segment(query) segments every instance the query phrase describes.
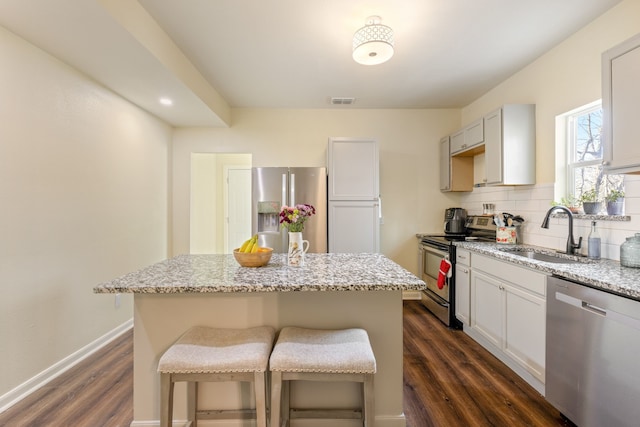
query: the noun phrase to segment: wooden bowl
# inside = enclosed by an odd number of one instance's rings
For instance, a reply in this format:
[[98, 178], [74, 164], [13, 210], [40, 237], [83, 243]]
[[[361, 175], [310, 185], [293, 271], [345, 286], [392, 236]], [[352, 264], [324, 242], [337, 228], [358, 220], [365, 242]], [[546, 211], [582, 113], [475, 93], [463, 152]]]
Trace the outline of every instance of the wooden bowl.
[[233, 253], [236, 260], [241, 266], [246, 267], [260, 267], [266, 265], [270, 260], [274, 249], [267, 247], [262, 247], [258, 249], [258, 252], [252, 253], [245, 253], [239, 252], [239, 248], [234, 249]]

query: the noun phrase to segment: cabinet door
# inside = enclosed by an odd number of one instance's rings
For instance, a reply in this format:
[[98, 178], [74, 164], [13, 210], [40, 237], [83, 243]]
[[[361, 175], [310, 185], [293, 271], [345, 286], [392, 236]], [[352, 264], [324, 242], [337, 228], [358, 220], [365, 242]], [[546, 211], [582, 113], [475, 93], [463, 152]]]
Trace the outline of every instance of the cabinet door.
[[379, 253], [379, 204], [375, 202], [341, 201], [329, 201], [329, 252], [334, 253]]
[[450, 168], [451, 164], [450, 151], [450, 144], [449, 137], [445, 137], [440, 140], [439, 152], [440, 156], [440, 191], [451, 191], [451, 174]]
[[502, 109], [499, 109], [485, 116], [484, 121], [485, 147], [485, 171], [487, 184], [501, 183], [503, 180], [503, 168], [502, 161], [503, 157], [502, 148]]
[[505, 346], [504, 351], [514, 359], [528, 371], [544, 384], [545, 380], [546, 318], [546, 300], [505, 284], [504, 291], [506, 300], [505, 309]]
[[455, 316], [465, 325], [470, 326], [470, 270], [468, 266], [456, 264], [455, 271], [456, 278], [455, 281]]
[[638, 85], [638, 74], [640, 70], [640, 34], [603, 54], [603, 93], [604, 127], [605, 131], [604, 140], [604, 157], [607, 170], [614, 173], [640, 173], [640, 145], [637, 138], [638, 106], [640, 102], [640, 85]]
[[474, 270], [471, 271], [471, 310], [470, 314], [471, 326], [498, 348], [502, 348], [503, 344], [504, 328], [503, 320], [504, 316], [504, 295], [502, 283], [491, 277]]
[[465, 141], [464, 128], [455, 133], [450, 136], [450, 153], [453, 154], [457, 152], [461, 151], [465, 149]]
[[482, 118], [473, 122], [466, 126], [464, 130], [465, 136], [464, 138], [466, 147], [464, 148], [469, 148], [482, 143], [484, 140], [484, 126]]
[[328, 152], [329, 200], [376, 200], [379, 196], [379, 172], [378, 145], [376, 140], [366, 139], [330, 138]]

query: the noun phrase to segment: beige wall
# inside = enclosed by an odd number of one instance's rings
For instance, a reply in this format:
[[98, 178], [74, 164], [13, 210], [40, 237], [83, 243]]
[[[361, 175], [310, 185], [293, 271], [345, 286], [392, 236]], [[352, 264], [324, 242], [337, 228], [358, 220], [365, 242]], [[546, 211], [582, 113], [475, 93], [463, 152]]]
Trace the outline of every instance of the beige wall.
[[462, 112], [462, 123], [469, 123], [503, 104], [512, 103], [535, 103], [537, 120], [537, 148], [536, 161], [537, 183], [551, 183], [555, 181], [555, 117], [566, 112], [601, 98], [601, 56], [602, 52], [640, 32], [640, 0], [625, 0], [564, 41], [529, 65], [474, 102], [464, 108]]
[[328, 137], [335, 136], [372, 137], [379, 140], [380, 152], [381, 194], [383, 202], [384, 223], [381, 228], [381, 249], [383, 253], [414, 273], [417, 267], [416, 232], [441, 231], [443, 210], [456, 202], [459, 196], [440, 193], [439, 188], [438, 142], [440, 138], [459, 126], [459, 110], [365, 110], [349, 109], [287, 110], [271, 109], [265, 110], [233, 109], [233, 125], [228, 129], [177, 129], [174, 134], [173, 169], [173, 254], [189, 252], [189, 161], [192, 152], [242, 152], [253, 153], [253, 166], [326, 166], [326, 152]]
[[114, 307], [114, 296], [92, 294], [92, 286], [167, 257], [168, 203], [168, 160], [171, 132], [169, 127], [6, 30], [0, 29], [0, 204], [0, 281], [2, 296], [0, 300], [0, 402], [28, 380], [125, 322], [132, 317], [132, 298], [124, 295], [119, 310]]
[[[552, 199], [558, 199], [554, 193], [554, 183], [563, 177], [556, 175], [556, 116], [601, 98], [601, 53], [640, 32], [640, 0], [625, 0], [474, 102], [464, 108], [462, 112], [462, 122], [467, 123], [505, 103], [536, 103], [537, 129], [537, 185], [521, 187], [492, 187], [475, 189], [472, 193], [463, 193], [460, 204], [473, 214], [480, 214], [481, 203], [492, 202], [496, 204], [496, 211], [523, 215], [525, 219], [525, 243], [564, 250], [567, 236], [567, 221], [563, 219], [554, 220], [549, 230], [539, 228]], [[627, 238], [640, 230], [640, 180], [636, 177], [627, 176], [626, 181], [625, 213], [630, 216], [630, 221], [599, 221], [603, 257], [619, 260], [619, 246]], [[585, 241], [590, 230], [590, 220], [578, 219], [574, 223], [574, 233], [576, 241], [581, 235]], [[475, 163], [484, 168], [483, 159]]]
[[[90, 290], [96, 284], [174, 254], [189, 252], [189, 167], [191, 152], [253, 153], [254, 166], [325, 166], [327, 138], [331, 136], [366, 136], [380, 141], [381, 185], [385, 223], [382, 227], [382, 252], [413, 272], [416, 266], [416, 232], [439, 232], [444, 208], [461, 203], [460, 195], [439, 193], [438, 186], [438, 140], [444, 135], [504, 103], [530, 102], [537, 103], [537, 175], [539, 184], [554, 182], [554, 116], [600, 97], [600, 52], [640, 31], [640, 1], [626, 0], [462, 110], [362, 110], [347, 108], [312, 110], [233, 110], [233, 126], [222, 129], [177, 129], [172, 136], [171, 128], [8, 32], [0, 28], [0, 118], [0, 196], [1, 208], [0, 282], [2, 286], [0, 334], [0, 396], [131, 318], [131, 299], [125, 296], [121, 309], [114, 309], [113, 296], [95, 295]], [[530, 203], [528, 193], [512, 204]]]

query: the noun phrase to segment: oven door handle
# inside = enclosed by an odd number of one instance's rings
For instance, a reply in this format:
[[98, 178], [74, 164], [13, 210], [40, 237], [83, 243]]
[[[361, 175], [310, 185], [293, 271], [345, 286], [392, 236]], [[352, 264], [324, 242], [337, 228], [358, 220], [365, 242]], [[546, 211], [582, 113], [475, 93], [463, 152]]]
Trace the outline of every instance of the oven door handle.
[[423, 294], [434, 302], [442, 307], [448, 308], [449, 307], [449, 303], [448, 303], [444, 300], [438, 296], [433, 294], [428, 288], [427, 290], [423, 292]]
[[421, 249], [422, 251], [437, 255], [443, 258], [447, 257], [449, 255], [448, 252], [446, 252], [432, 246], [422, 243], [421, 245]]

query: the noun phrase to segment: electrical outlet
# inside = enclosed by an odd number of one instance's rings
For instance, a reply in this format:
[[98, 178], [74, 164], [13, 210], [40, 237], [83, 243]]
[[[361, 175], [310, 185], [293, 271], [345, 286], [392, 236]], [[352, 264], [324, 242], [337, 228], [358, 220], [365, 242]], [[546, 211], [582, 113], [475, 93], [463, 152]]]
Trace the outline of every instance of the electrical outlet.
[[117, 309], [119, 309], [121, 305], [121, 295], [122, 294], [118, 293], [115, 295], [114, 306]]

